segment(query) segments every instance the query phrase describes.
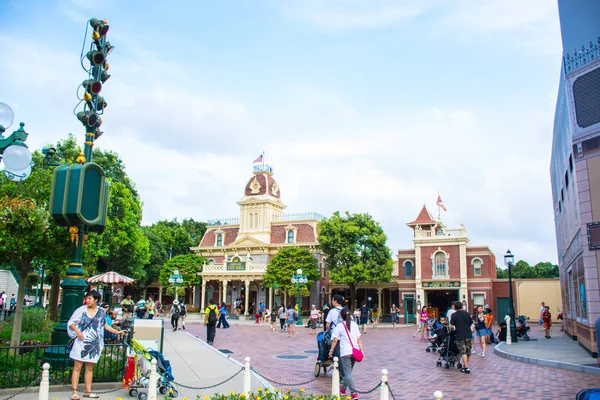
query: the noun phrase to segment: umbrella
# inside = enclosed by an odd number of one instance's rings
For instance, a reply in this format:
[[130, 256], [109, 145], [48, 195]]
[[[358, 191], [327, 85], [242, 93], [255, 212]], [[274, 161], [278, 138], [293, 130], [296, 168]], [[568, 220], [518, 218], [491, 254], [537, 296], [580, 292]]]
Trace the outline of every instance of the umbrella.
[[93, 276], [87, 279], [87, 282], [90, 283], [114, 284], [119, 283], [127, 284], [131, 284], [135, 282], [135, 280], [120, 274], [114, 271], [108, 271], [108, 272]]

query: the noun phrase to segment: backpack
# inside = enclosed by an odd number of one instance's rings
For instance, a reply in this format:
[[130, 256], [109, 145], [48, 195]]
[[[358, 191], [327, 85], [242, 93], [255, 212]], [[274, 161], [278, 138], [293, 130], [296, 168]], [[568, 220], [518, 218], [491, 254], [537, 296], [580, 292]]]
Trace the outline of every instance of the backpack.
[[293, 317], [296, 322], [298, 319], [298, 315], [296, 311], [294, 309], [293, 313]]
[[212, 325], [216, 324], [217, 320], [216, 311], [214, 305], [213, 307], [209, 307], [208, 322], [208, 324]]
[[172, 317], [176, 319], [180, 317], [181, 308], [177, 305], [173, 305], [173, 312]]
[[187, 312], [186, 307], [184, 304], [181, 304], [180, 307], [180, 313], [182, 316], [186, 315]]

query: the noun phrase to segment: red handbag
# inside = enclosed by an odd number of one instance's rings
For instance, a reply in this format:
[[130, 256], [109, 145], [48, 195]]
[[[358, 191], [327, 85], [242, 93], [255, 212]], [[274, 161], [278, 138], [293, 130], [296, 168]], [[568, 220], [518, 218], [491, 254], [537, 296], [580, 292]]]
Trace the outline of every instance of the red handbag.
[[345, 329], [352, 348], [352, 355], [354, 359], [356, 362], [360, 362], [364, 359], [364, 355], [361, 349], [357, 348], [355, 348], [353, 344], [347, 328], [345, 323], [342, 323]]

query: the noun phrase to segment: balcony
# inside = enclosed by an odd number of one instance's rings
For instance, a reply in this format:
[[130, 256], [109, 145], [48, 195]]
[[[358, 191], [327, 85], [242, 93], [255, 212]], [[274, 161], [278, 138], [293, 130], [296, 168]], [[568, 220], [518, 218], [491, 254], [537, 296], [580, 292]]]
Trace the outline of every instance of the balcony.
[[467, 238], [467, 233], [466, 228], [462, 228], [454, 229], [444, 229], [440, 231], [436, 232], [431, 231], [427, 230], [415, 230], [414, 238], [419, 239], [430, 239], [435, 240], [443, 238]]
[[256, 274], [261, 274], [266, 272], [267, 268], [267, 264], [263, 264], [245, 263], [245, 269], [241, 270], [229, 270], [226, 268], [226, 264], [211, 264], [203, 265], [202, 270], [202, 274], [212, 275], [217, 274], [223, 274], [236, 275], [249, 273]]

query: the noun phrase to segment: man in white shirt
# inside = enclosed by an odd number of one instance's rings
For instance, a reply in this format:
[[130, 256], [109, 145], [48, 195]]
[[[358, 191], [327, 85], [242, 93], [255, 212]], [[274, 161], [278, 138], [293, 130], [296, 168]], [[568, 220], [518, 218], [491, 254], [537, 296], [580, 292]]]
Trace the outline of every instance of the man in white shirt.
[[[334, 329], [341, 321], [341, 315], [342, 305], [344, 301], [344, 297], [338, 294], [333, 296], [332, 301], [332, 308], [327, 315], [326, 322], [326, 332], [329, 332], [331, 334]], [[340, 346], [339, 341], [332, 351], [333, 357], [337, 357], [340, 358]], [[343, 373], [340, 369], [340, 377]]]

